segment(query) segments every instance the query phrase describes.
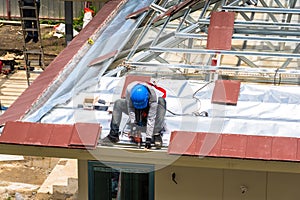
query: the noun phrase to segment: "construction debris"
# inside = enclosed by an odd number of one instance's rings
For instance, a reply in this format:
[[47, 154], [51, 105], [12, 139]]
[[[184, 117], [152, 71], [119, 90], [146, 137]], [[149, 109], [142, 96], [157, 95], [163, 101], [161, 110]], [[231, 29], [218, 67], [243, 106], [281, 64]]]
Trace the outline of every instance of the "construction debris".
[[5, 55], [0, 57], [0, 73], [7, 75], [14, 72], [15, 68], [15, 64], [16, 65], [19, 63], [15, 61], [18, 60], [25, 58], [22, 56], [24, 55], [16, 55], [15, 53], [11, 53], [7, 52]]

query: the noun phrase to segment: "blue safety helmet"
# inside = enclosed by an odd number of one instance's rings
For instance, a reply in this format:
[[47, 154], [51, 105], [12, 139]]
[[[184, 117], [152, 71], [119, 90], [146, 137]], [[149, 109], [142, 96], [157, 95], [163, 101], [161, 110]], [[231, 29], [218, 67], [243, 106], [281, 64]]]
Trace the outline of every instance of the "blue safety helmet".
[[147, 107], [149, 98], [149, 92], [146, 86], [145, 86], [141, 84], [137, 84], [132, 88], [130, 97], [134, 108], [139, 109], [143, 109]]

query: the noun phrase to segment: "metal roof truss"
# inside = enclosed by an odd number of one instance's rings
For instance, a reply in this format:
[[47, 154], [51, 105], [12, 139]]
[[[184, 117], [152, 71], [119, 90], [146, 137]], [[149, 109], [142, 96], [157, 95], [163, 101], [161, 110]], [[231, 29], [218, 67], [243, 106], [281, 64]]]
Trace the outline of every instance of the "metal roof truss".
[[[299, 52], [300, 30], [299, 19], [300, 9], [298, 9], [299, 1], [271, 0], [261, 0], [257, 1], [241, 0], [230, 1], [202, 0], [198, 1], [188, 0], [183, 1], [177, 0], [165, 0], [158, 4], [152, 3], [143, 15], [139, 16], [140, 23], [134, 34], [127, 37], [128, 42], [123, 51], [119, 53], [118, 59], [125, 59], [125, 63], [138, 71], [144, 71], [144, 67], [149, 66], [158, 67], [163, 66], [169, 68], [180, 67], [184, 64], [184, 71], [178, 68], [181, 75], [186, 73], [195, 75], [199, 74], [199, 77], [203, 77], [203, 73], [207, 73], [217, 68], [211, 64], [211, 58], [219, 54], [220, 58], [217, 69], [214, 73], [225, 74], [230, 79], [238, 79], [246, 81], [267, 82], [273, 82], [275, 77], [282, 73], [286, 74], [280, 83], [299, 84], [299, 74], [300, 70], [298, 64], [300, 56]], [[211, 14], [216, 11], [234, 12], [235, 16], [234, 29], [232, 37], [232, 48], [229, 50], [221, 50], [207, 49], [206, 46]], [[269, 75], [270, 79], [265, 78], [266, 73]], [[242, 68], [243, 74], [239, 74]], [[251, 73], [255, 70], [255, 74]]]

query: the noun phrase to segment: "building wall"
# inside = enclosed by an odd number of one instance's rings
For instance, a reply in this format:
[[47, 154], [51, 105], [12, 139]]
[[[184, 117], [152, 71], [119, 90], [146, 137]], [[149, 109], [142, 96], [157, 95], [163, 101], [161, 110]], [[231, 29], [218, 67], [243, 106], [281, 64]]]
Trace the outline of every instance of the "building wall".
[[[41, 0], [40, 14], [40, 18], [49, 19], [64, 19], [64, 1], [60, 0]], [[0, 0], [0, 17], [3, 18], [8, 19], [10, 14], [11, 19], [16, 19], [20, 17], [19, 13], [18, 0]], [[76, 1], [74, 2], [73, 3], [73, 14], [74, 18], [76, 18], [80, 16], [83, 11], [84, 5], [84, 1]], [[97, 10], [97, 11], [105, 4], [102, 2], [93, 2], [93, 6], [95, 6]]]
[[[162, 200], [168, 199], [177, 200], [187, 199], [192, 200], [239, 200], [249, 200], [253, 199], [258, 200], [280, 200], [284, 199], [295, 200], [300, 198], [300, 174], [288, 173], [261, 172], [255, 171], [230, 170], [216, 169], [170, 166], [159, 170], [155, 174], [155, 200]], [[171, 177], [173, 172], [176, 174], [176, 178], [177, 184], [173, 182]], [[247, 190], [246, 192], [242, 193], [241, 186], [246, 186]]]

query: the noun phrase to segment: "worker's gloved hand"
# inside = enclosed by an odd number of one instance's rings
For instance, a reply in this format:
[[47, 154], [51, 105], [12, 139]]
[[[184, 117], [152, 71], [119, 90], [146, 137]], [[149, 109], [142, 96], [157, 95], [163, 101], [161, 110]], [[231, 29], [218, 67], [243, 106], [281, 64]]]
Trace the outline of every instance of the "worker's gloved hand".
[[137, 135], [140, 131], [140, 127], [137, 125], [133, 123], [132, 123], [130, 127], [131, 129], [131, 134], [133, 135]]

